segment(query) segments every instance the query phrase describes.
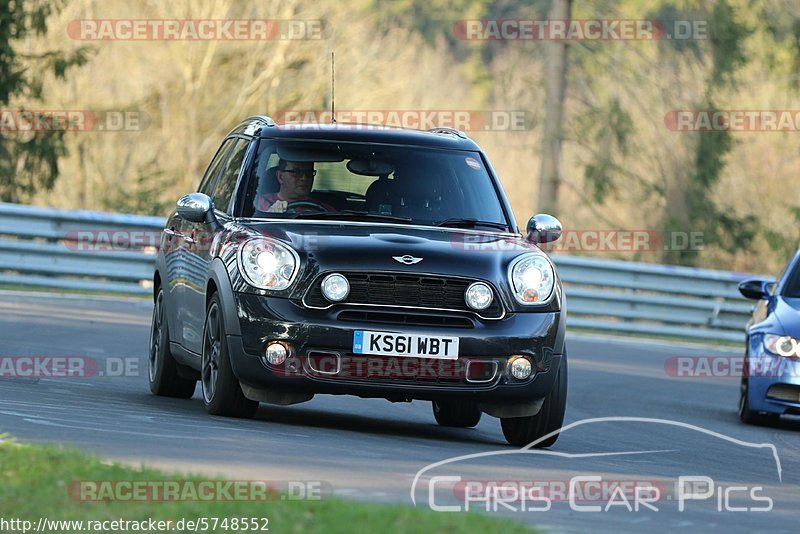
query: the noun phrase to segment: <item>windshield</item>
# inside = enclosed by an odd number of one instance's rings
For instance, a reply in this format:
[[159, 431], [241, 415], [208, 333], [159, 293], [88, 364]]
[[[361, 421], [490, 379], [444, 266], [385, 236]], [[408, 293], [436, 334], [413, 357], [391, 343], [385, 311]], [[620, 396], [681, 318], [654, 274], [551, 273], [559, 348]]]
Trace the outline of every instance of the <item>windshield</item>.
[[239, 213], [242, 217], [381, 221], [425, 225], [436, 225], [510, 230], [499, 198], [479, 152], [374, 144], [286, 140], [261, 140], [241, 201], [243, 205]]
[[789, 298], [800, 298], [800, 261], [796, 261], [792, 273], [789, 273], [783, 292], [783, 296]]

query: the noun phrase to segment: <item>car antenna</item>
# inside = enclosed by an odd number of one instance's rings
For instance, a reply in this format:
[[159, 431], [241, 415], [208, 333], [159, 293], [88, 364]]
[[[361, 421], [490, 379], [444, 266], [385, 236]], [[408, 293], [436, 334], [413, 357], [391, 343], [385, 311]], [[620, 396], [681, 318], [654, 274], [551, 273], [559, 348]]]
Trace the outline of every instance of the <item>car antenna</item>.
[[333, 50], [331, 56], [331, 123], [334, 124], [336, 123], [335, 112], [335, 58]]

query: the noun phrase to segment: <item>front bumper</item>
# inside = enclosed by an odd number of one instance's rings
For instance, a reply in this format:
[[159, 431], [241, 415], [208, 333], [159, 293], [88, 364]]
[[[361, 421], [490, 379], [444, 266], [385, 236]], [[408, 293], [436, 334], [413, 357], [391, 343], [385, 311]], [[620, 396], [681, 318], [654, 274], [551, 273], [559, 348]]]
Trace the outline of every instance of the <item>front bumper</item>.
[[749, 357], [748, 382], [749, 403], [751, 410], [776, 414], [789, 414], [800, 415], [800, 359], [783, 357], [770, 354], [761, 348], [758, 353]]
[[[561, 312], [513, 313], [500, 320], [483, 320], [461, 313], [436, 313], [470, 320], [471, 327], [411, 326], [385, 322], [357, 322], [339, 319], [342, 312], [354, 311], [352, 307], [340, 306], [325, 310], [308, 309], [293, 300], [240, 293], [235, 293], [235, 298], [241, 336], [228, 335], [228, 343], [234, 372], [242, 383], [254, 389], [296, 393], [346, 394], [402, 400], [414, 399], [429, 400], [462, 397], [485, 403], [526, 402], [545, 397], [552, 389], [563, 351], [564, 322]], [[458, 361], [432, 361], [428, 359], [363, 357], [352, 353], [355, 330], [373, 330], [436, 336], [458, 336], [460, 347]], [[266, 364], [260, 359], [268, 342], [276, 340], [286, 342], [294, 348], [293, 356], [280, 366]], [[524, 355], [533, 362], [534, 372], [530, 378], [520, 381], [510, 375], [507, 368], [508, 360], [513, 355]], [[319, 354], [330, 356], [336, 355], [341, 365], [329, 365], [323, 370], [316, 359]], [[480, 380], [470, 380], [470, 376], [477, 368], [485, 371]], [[405, 315], [426, 314], [423, 310], [404, 310]], [[398, 312], [391, 308], [371, 308], [370, 311]]]

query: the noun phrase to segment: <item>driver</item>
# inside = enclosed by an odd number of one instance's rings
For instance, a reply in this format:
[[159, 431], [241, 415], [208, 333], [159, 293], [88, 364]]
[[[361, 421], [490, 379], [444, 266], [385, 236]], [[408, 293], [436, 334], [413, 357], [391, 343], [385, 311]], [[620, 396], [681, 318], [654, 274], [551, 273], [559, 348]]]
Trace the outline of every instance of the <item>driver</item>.
[[285, 213], [290, 203], [299, 202], [311, 202], [313, 206], [299, 205], [294, 211], [299, 212], [308, 210], [317, 211], [321, 209], [328, 211], [334, 211], [333, 207], [310, 197], [316, 172], [313, 162], [296, 162], [280, 158], [276, 175], [280, 188], [278, 192], [261, 195], [257, 201], [257, 207], [259, 211], [271, 213]]

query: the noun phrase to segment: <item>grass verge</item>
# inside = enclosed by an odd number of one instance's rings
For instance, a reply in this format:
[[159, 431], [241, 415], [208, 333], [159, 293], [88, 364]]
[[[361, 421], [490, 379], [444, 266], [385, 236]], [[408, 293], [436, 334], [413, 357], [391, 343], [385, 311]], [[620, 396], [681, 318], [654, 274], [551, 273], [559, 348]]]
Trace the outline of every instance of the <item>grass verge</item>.
[[[474, 513], [436, 513], [427, 509], [398, 505], [383, 505], [352, 502], [329, 498], [313, 501], [276, 499], [265, 502], [228, 501], [220, 502], [192, 501], [149, 502], [145, 501], [79, 501], [70, 495], [75, 481], [209, 481], [208, 477], [189, 477], [146, 468], [134, 468], [105, 462], [81, 453], [51, 446], [21, 445], [5, 439], [0, 444], [0, 521], [16, 519], [31, 521], [34, 529], [41, 517], [54, 520], [112, 521], [121, 519], [130, 521], [173, 520], [173, 526], [181, 519], [219, 518], [267, 518], [269, 532], [337, 533], [354, 532], [502, 532], [507, 533], [532, 532], [523, 525]], [[221, 521], [216, 529], [198, 530], [202, 532], [244, 532], [244, 528], [222, 528]], [[58, 530], [51, 525], [45, 532], [56, 533], [79, 532], [75, 525]], [[7, 524], [0, 527], [2, 532], [23, 532]], [[265, 522], [259, 521], [257, 532], [262, 531]], [[185, 528], [174, 532], [196, 531]], [[118, 528], [105, 532], [123, 532]]]

